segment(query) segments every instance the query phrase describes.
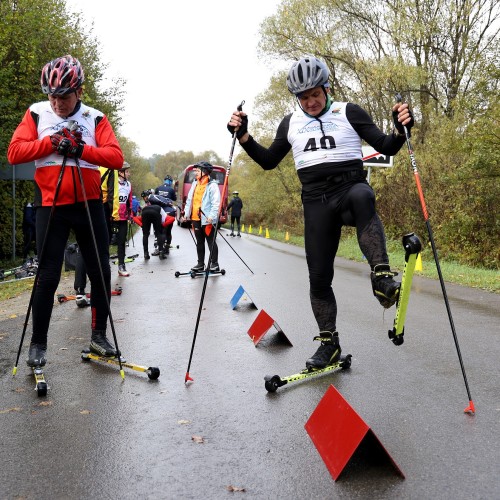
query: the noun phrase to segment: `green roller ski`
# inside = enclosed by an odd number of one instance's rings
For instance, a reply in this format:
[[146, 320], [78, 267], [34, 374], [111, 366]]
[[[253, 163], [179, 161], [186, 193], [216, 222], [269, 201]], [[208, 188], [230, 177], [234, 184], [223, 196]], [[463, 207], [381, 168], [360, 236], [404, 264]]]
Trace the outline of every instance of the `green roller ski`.
[[339, 369], [346, 369], [350, 368], [352, 355], [349, 354], [341, 357], [338, 361], [321, 369], [305, 369], [298, 373], [284, 377], [277, 375], [270, 376], [270, 375], [264, 377], [265, 383], [265, 387], [268, 392], [275, 392], [278, 388], [290, 383], [318, 376]]
[[403, 246], [405, 250], [405, 264], [402, 276], [401, 285], [396, 308], [396, 312], [394, 320], [393, 329], [389, 330], [388, 335], [394, 344], [398, 346], [404, 343], [404, 331], [406, 316], [414, 273], [416, 262], [418, 255], [421, 251], [422, 247], [420, 240], [413, 232], [403, 236]]

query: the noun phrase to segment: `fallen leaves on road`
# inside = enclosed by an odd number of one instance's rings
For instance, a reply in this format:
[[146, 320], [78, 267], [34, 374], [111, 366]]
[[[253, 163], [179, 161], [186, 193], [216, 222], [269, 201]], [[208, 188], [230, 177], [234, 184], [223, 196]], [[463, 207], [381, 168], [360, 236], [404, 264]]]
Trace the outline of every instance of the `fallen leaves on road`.
[[246, 491], [245, 488], [233, 486], [232, 485], [228, 485], [227, 488], [228, 491], [233, 492], [244, 492]]
[[196, 443], [199, 444], [204, 444], [204, 438], [201, 436], [193, 435], [191, 439]]
[[39, 403], [38, 406], [51, 406], [53, 404], [52, 401], [43, 401]]
[[0, 410], [0, 414], [4, 414], [12, 412], [17, 412], [21, 411], [21, 408], [19, 407], [14, 407], [12, 408], [7, 409], [3, 410]]
[[91, 413], [90, 410], [82, 410], [81, 409], [80, 414], [85, 415], [89, 415]]
[[185, 425], [191, 423], [191, 421], [187, 420], [178, 420], [177, 423], [181, 425]]

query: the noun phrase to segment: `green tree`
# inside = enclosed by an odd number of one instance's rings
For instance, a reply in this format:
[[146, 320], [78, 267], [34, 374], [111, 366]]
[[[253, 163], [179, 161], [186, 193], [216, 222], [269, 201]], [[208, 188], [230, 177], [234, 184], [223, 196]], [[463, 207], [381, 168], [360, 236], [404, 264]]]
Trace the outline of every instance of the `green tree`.
[[[424, 185], [427, 204], [434, 217], [440, 221], [434, 230], [446, 247], [445, 254], [452, 258], [490, 267], [499, 265], [500, 232], [492, 203], [498, 196], [498, 163], [494, 151], [500, 135], [498, 123], [499, 47], [498, 43], [500, 4], [494, 0], [459, 0], [451, 3], [440, 0], [284, 0], [275, 14], [261, 24], [260, 56], [276, 63], [289, 63], [306, 54], [313, 54], [325, 60], [330, 69], [332, 90], [335, 99], [356, 102], [365, 108], [381, 128], [389, 132], [393, 127], [390, 113], [396, 90], [402, 92], [412, 105], [416, 119], [412, 142], [417, 146], [417, 158]], [[404, 149], [395, 159], [395, 168], [376, 172], [371, 177], [376, 190], [378, 207], [390, 235], [399, 237], [403, 231], [415, 230], [425, 234], [418, 197], [413, 182], [407, 154]], [[272, 140], [277, 123], [296, 104], [285, 88], [285, 73], [271, 78], [269, 89], [257, 98], [258, 120], [252, 123], [252, 134], [265, 144]], [[273, 185], [277, 193], [283, 188], [284, 197], [294, 192], [287, 158], [275, 173]], [[245, 171], [245, 189], [266, 192], [260, 178], [270, 176], [248, 165]], [[274, 210], [276, 203], [266, 199], [259, 209], [269, 217], [278, 216], [269, 223], [277, 225], [286, 209]], [[288, 212], [295, 208], [295, 198], [290, 196]], [[237, 160], [246, 163], [245, 156], [240, 154]]]
[[[117, 127], [120, 122], [119, 115], [122, 104], [122, 81], [118, 80], [105, 90], [101, 90], [99, 86], [106, 69], [100, 57], [99, 44], [92, 31], [83, 27], [81, 14], [68, 12], [64, 0], [0, 0], [0, 168], [6, 167], [6, 151], [12, 135], [26, 110], [33, 103], [47, 98], [42, 93], [40, 87], [40, 76], [42, 67], [51, 59], [70, 53], [81, 61], [85, 71], [84, 98], [85, 102], [105, 112], [112, 123]], [[11, 254], [12, 214], [14, 210], [19, 224], [22, 219], [22, 207], [25, 202], [33, 199], [33, 183], [28, 181], [20, 181], [16, 183], [16, 207], [13, 206], [11, 183], [0, 180], [2, 187], [0, 197], [0, 219], [4, 222], [0, 231], [0, 259]], [[16, 233], [16, 244], [19, 249], [23, 233], [19, 229]]]

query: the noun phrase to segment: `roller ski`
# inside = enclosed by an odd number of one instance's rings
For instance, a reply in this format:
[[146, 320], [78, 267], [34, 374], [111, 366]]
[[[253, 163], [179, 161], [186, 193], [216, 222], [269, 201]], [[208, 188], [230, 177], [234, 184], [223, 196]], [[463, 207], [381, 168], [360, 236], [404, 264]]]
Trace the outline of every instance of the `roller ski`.
[[279, 375], [270, 376], [270, 375], [264, 377], [266, 390], [271, 393], [276, 392], [278, 388], [290, 383], [318, 376], [339, 369], [346, 369], [350, 368], [352, 355], [349, 354], [344, 356], [340, 356], [339, 360], [321, 369], [309, 369], [307, 368], [298, 373], [281, 378]]
[[90, 360], [111, 364], [117, 366], [125, 367], [135, 371], [146, 373], [150, 380], [155, 380], [159, 378], [160, 374], [160, 369], [157, 367], [146, 367], [127, 362], [121, 355], [119, 360], [117, 356], [112, 357], [104, 356], [91, 351], [90, 349], [84, 349], [81, 353], [81, 357], [83, 361], [92, 361]]
[[[113, 254], [109, 256], [109, 258], [110, 260], [119, 258], [118, 257], [118, 254]], [[135, 254], [133, 255], [124, 257], [127, 258], [134, 258], [134, 259], [138, 257], [139, 255], [140, 254]]]
[[225, 270], [220, 268], [218, 264], [214, 263], [209, 266], [208, 265], [206, 269], [203, 264], [198, 263], [197, 265], [190, 269], [190, 274], [191, 278], [194, 278], [209, 275], [207, 276], [225, 275]]
[[20, 266], [5, 270], [0, 270], [0, 281], [9, 282], [21, 279], [31, 278], [35, 276], [38, 268], [38, 261], [36, 257], [27, 260]]
[[42, 367], [33, 367], [32, 369], [35, 380], [35, 388], [38, 397], [45, 397], [49, 388], [44, 375]]
[[350, 368], [352, 355], [341, 356], [341, 350], [337, 332], [324, 331], [314, 338], [315, 341], [319, 341], [322, 343], [313, 356], [306, 361], [306, 368], [300, 372], [283, 378], [277, 375], [264, 377], [265, 387], [268, 392], [274, 392], [280, 387], [289, 383], [313, 377], [339, 369], [346, 369]]
[[226, 272], [225, 269], [218, 269], [220, 270], [213, 271], [209, 270], [201, 271], [194, 272], [196, 271], [190, 271], [190, 274], [191, 278], [194, 278], [208, 275], [209, 276], [225, 275]]
[[208, 272], [208, 276], [225, 275], [226, 271], [224, 269], [220, 269], [218, 265], [213, 265], [209, 268], [205, 268], [204, 264], [198, 264], [194, 266], [188, 271], [186, 272], [175, 271], [175, 277], [184, 276], [190, 276], [191, 278], [195, 278], [201, 276], [205, 276]]
[[403, 236], [403, 246], [405, 250], [405, 264], [403, 272], [401, 284], [396, 307], [396, 312], [394, 320], [393, 329], [389, 330], [388, 336], [396, 346], [403, 344], [404, 340], [404, 327], [411, 289], [412, 282], [417, 258], [423, 247], [419, 239], [413, 232]]
[[[57, 294], [57, 299], [58, 303], [64, 303], [68, 301], [76, 300], [79, 307], [85, 307], [90, 306], [90, 302], [91, 294], [87, 293], [83, 295], [73, 295]], [[118, 286], [110, 292], [112, 296], [117, 296], [122, 294], [122, 287]]]
[[35, 379], [35, 390], [37, 393], [38, 397], [43, 397], [47, 395], [48, 385], [44, 375], [43, 368], [46, 363], [46, 346], [32, 343], [30, 346], [27, 362], [28, 366], [32, 369], [33, 375]]
[[[124, 259], [124, 263], [127, 263], [134, 262], [137, 257], [139, 257], [139, 254], [135, 254], [130, 256], [129, 256]], [[113, 263], [114, 264], [118, 264], [118, 260], [114, 260]]]

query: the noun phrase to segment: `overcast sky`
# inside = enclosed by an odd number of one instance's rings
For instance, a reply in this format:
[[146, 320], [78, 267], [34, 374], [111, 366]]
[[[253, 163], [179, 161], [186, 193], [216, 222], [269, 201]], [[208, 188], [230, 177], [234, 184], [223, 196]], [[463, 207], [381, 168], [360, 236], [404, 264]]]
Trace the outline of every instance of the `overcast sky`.
[[244, 109], [251, 116], [255, 96], [266, 89], [273, 71], [264, 62], [257, 60], [257, 50], [259, 26], [266, 17], [275, 13], [279, 0], [254, 0], [247, 2], [228, 0], [192, 0], [188, 1], [138, 0], [66, 0], [70, 9], [82, 12], [89, 21], [94, 21], [94, 34], [101, 43], [102, 61], [110, 63], [109, 74], [127, 79], [123, 125], [120, 132], [138, 145], [141, 155], [146, 156], [180, 150], [199, 152], [213, 149], [224, 160], [228, 159], [232, 139], [225, 126], [231, 113], [242, 100], [246, 101]]

